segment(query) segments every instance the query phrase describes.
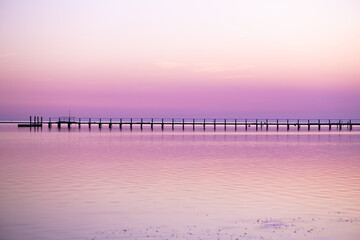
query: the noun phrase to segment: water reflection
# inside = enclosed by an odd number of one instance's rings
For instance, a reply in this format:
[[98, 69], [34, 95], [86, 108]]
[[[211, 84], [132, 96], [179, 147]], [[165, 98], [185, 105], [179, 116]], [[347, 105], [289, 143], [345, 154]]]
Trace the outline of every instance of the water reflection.
[[277, 133], [273, 131], [245, 132], [202, 131], [161, 129], [122, 129], [95, 128], [91, 129], [74, 127], [69, 130], [65, 128], [55, 131], [44, 128], [42, 133], [0, 125], [0, 181], [1, 235], [7, 239], [102, 239], [108, 238], [197, 239], [237, 239], [358, 239], [359, 234], [360, 192], [360, 135], [358, 131], [346, 132], [329, 132], [285, 131]]

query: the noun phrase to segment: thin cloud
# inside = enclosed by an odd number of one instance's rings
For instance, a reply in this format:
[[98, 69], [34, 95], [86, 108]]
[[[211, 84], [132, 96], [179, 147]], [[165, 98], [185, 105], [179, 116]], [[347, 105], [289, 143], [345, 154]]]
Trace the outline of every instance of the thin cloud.
[[16, 56], [19, 54], [15, 52], [7, 52], [9, 53], [4, 53], [0, 54], [0, 58], [6, 58]]
[[250, 74], [244, 74], [243, 75], [239, 75], [227, 76], [223, 78], [225, 79], [250, 79], [254, 78], [254, 75]]
[[197, 72], [202, 72], [217, 73], [226, 72], [243, 71], [255, 69], [255, 66], [253, 65], [246, 65], [232, 66], [216, 64], [205, 64], [207, 65], [203, 65], [196, 69], [194, 70]]
[[161, 68], [164, 69], [173, 69], [177, 68], [181, 66], [181, 64], [174, 62], [159, 62], [161, 63], [157, 63], [156, 65]]

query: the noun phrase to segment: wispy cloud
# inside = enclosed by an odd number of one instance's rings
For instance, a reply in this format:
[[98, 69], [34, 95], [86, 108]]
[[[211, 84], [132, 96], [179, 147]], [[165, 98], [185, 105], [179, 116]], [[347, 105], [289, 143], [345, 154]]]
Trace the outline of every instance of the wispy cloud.
[[183, 65], [182, 64], [174, 62], [169, 62], [163, 61], [165, 62], [160, 62], [156, 64], [159, 68], [166, 69], [174, 69], [179, 67]]
[[234, 65], [216, 64], [203, 64], [196, 68], [195, 71], [200, 72], [218, 73], [227, 72], [232, 72], [245, 71], [255, 69], [255, 66], [253, 65]]
[[173, 62], [167, 61], [163, 61], [165, 62], [160, 62], [156, 64], [158, 68], [165, 69], [176, 69], [181, 67], [182, 68], [188, 70], [192, 72], [216, 73], [221, 73], [248, 72], [251, 70], [255, 69], [255, 66], [253, 65], [248, 64], [238, 65], [220, 64], [216, 63], [196, 63], [188, 64]]
[[250, 79], [254, 78], [254, 75], [250, 74], [242, 74], [238, 75], [232, 75], [224, 77], [226, 79]]
[[16, 56], [19, 54], [15, 52], [9, 52], [7, 53], [2, 53], [0, 54], [0, 58], [6, 58]]

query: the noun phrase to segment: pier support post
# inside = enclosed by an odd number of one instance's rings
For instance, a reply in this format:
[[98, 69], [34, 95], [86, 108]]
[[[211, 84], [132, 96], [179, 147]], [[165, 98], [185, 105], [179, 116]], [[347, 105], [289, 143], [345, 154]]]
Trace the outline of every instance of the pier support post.
[[266, 119], [266, 131], [268, 131], [268, 119]]
[[30, 127], [32, 124], [32, 117], [30, 115]]
[[78, 126], [80, 130], [81, 127], [81, 118], [79, 118]]
[[321, 126], [320, 119], [318, 121], [318, 130], [320, 131], [321, 130]]
[[339, 122], [339, 130], [342, 130], [342, 124], [340, 119]]
[[349, 121], [349, 129], [351, 132], [352, 128], [352, 124], [350, 119]]
[[310, 120], [308, 120], [308, 131], [310, 131]]
[[[60, 117], [58, 120], [58, 128], [60, 129], [61, 128]], [[35, 121], [35, 120], [34, 119], [34, 121]]]
[[[51, 118], [49, 118], [48, 125], [49, 129], [50, 128], [52, 127]], [[30, 126], [31, 124], [31, 118], [30, 120]]]
[[224, 119], [224, 129], [226, 132], [227, 123], [226, 119]]
[[43, 121], [43, 117], [41, 115], [41, 126], [42, 128]]
[[99, 127], [101, 130], [102, 125], [102, 121], [100, 117], [99, 122]]
[[163, 131], [164, 129], [164, 119], [162, 117], [161, 128]]
[[289, 124], [289, 120], [288, 118], [286, 123], [287, 127], [287, 131], [289, 131], [290, 125]]
[[329, 131], [331, 131], [331, 120], [329, 120]]
[[121, 131], [122, 129], [122, 118], [120, 118], [120, 122], [119, 125]]
[[172, 119], [172, 131], [174, 131], [174, 119]]
[[182, 120], [182, 129], [184, 132], [185, 128], [185, 122], [183, 118]]
[[237, 131], [237, 119], [235, 119], [235, 131]]
[[109, 127], [111, 130], [112, 126], [112, 119], [110, 118]]
[[193, 132], [195, 129], [195, 119], [193, 119]]
[[278, 119], [276, 121], [277, 128], [277, 132], [279, 130], [279, 126]]
[[88, 126], [90, 130], [91, 127], [91, 118], [89, 118]]
[[256, 119], [256, 132], [258, 129], [258, 119]]
[[300, 123], [298, 118], [297, 123], [297, 128], [299, 132], [300, 129]]
[[151, 129], [153, 132], [153, 117], [151, 120]]
[[216, 119], [214, 119], [214, 131], [216, 131]]
[[140, 127], [141, 130], [143, 130], [143, 118], [141, 118]]
[[247, 119], [245, 119], [245, 130], [247, 131], [248, 126], [247, 123]]
[[204, 119], [203, 128], [204, 132], [205, 131], [206, 119]]
[[130, 122], [130, 130], [132, 130], [133, 120], [131, 117]]

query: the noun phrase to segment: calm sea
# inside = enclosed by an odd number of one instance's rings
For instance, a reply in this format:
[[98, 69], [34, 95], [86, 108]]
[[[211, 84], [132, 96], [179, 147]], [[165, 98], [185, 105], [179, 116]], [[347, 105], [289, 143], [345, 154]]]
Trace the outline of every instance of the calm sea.
[[72, 128], [32, 130], [2, 123], [0, 127], [0, 240], [124, 239], [284, 239], [360, 240], [360, 129], [338, 131], [316, 130], [264, 131], [259, 132], [239, 130], [218, 131], [197, 129], [156, 130], [152, 133], [148, 128], [142, 131], [114, 128]]

